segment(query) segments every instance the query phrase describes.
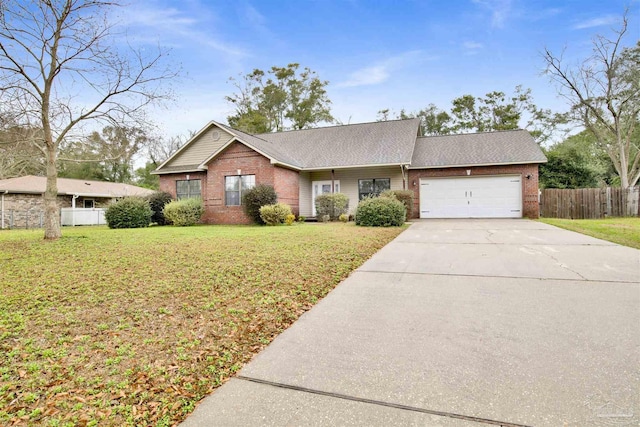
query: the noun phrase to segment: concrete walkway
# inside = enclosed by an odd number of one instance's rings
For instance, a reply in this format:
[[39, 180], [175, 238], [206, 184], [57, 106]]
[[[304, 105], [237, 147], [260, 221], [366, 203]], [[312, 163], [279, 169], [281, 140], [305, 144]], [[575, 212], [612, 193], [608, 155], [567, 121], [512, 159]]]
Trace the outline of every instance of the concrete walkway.
[[183, 426], [419, 425], [424, 426], [635, 426], [640, 424], [640, 251], [527, 220], [430, 220], [416, 223], [386, 246], [272, 343], [231, 380], [203, 401]]

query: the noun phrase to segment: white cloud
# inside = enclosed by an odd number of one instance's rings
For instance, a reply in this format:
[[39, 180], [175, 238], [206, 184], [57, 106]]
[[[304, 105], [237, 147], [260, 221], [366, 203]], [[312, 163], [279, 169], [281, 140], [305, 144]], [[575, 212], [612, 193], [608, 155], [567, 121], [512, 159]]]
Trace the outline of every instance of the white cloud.
[[338, 84], [338, 86], [347, 87], [374, 85], [382, 83], [388, 79], [390, 74], [387, 65], [377, 65], [375, 66], [367, 67], [357, 70], [351, 74], [348, 80], [342, 83]]
[[614, 15], [607, 15], [601, 17], [585, 20], [577, 23], [572, 26], [573, 29], [585, 29], [603, 26], [612, 25], [618, 22], [620, 16]]
[[337, 84], [338, 87], [351, 87], [377, 85], [386, 82], [391, 76], [392, 72], [399, 70], [410, 64], [414, 64], [421, 59], [424, 60], [436, 59], [432, 57], [423, 57], [421, 51], [410, 51], [389, 58], [372, 65], [361, 68], [351, 73], [346, 81]]
[[494, 28], [500, 28], [504, 27], [504, 25], [511, 12], [512, 6], [512, 0], [472, 0], [472, 2], [483, 7], [487, 9], [491, 12], [491, 26]]
[[481, 43], [472, 41], [466, 41], [461, 45], [466, 49], [471, 51], [475, 51], [483, 48], [485, 46]]
[[126, 28], [130, 38], [140, 43], [152, 42], [177, 48], [184, 47], [191, 48], [194, 43], [217, 51], [232, 57], [242, 57], [248, 55], [243, 50], [230, 43], [223, 41], [210, 31], [211, 26], [207, 24], [207, 18], [170, 7], [166, 8], [139, 6], [127, 11], [119, 20], [119, 26]]

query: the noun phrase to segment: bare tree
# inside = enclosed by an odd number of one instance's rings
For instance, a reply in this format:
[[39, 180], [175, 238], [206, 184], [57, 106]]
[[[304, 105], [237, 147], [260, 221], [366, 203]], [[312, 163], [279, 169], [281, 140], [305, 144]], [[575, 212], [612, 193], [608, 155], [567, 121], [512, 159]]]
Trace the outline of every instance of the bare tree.
[[636, 184], [640, 178], [640, 146], [636, 129], [640, 116], [640, 41], [633, 47], [624, 48], [622, 44], [627, 30], [628, 21], [626, 12], [622, 18], [622, 24], [611, 39], [598, 35], [593, 40], [593, 53], [581, 63], [572, 67], [568, 66], [561, 55], [557, 56], [546, 48], [543, 55], [546, 66], [546, 72], [558, 86], [560, 94], [566, 98], [571, 105], [574, 120], [594, 134], [601, 147], [605, 149], [620, 177], [622, 188], [627, 188]]
[[166, 54], [160, 50], [151, 54], [132, 49], [107, 18], [107, 13], [118, 4], [108, 0], [41, 0], [30, 1], [0, 2], [0, 108], [19, 113], [19, 124], [42, 130], [42, 137], [32, 141], [45, 156], [47, 183], [44, 195], [45, 215], [45, 239], [55, 239], [61, 236], [60, 222], [57, 203], [57, 173], [56, 160], [60, 145], [85, 123], [105, 122], [118, 126], [125, 126], [144, 121], [143, 108], [153, 102], [166, 98], [169, 94], [161, 89], [163, 81], [174, 76], [175, 72], [161, 65]]

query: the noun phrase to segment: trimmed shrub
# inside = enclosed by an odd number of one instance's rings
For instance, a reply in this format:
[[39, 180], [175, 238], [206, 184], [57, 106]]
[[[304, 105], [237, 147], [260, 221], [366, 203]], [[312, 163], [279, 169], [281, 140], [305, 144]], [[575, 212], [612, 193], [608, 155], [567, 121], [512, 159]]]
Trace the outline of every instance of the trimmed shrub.
[[288, 214], [285, 219], [285, 223], [288, 225], [292, 225], [295, 220], [295, 215], [293, 214]]
[[165, 225], [170, 224], [165, 217], [163, 213], [163, 210], [166, 204], [170, 203], [173, 199], [170, 193], [158, 191], [159, 192], [155, 192], [147, 197], [150, 207], [152, 211], [152, 216], [151, 221], [159, 225]]
[[171, 202], [165, 205], [163, 212], [166, 219], [176, 226], [190, 226], [199, 222], [204, 212], [204, 207], [202, 199], [198, 198], [189, 198]]
[[330, 194], [319, 194], [315, 199], [315, 203], [317, 215], [321, 217], [328, 214], [331, 220], [337, 220], [341, 214], [345, 214], [348, 210], [349, 200], [345, 194], [341, 193], [336, 193]]
[[413, 210], [414, 192], [410, 190], [386, 190], [379, 195], [383, 197], [388, 197], [395, 196], [395, 198], [403, 203], [406, 209], [406, 218], [408, 219], [413, 217]]
[[344, 223], [347, 223], [349, 220], [349, 216], [345, 214], [341, 214], [339, 217], [339, 220]]
[[277, 204], [265, 205], [260, 208], [260, 215], [263, 222], [268, 225], [276, 225], [284, 223], [288, 215], [292, 215], [292, 212], [290, 206], [285, 204], [279, 203], [275, 203]]
[[299, 216], [297, 220], [299, 222], [304, 223], [306, 221], [306, 217], [304, 216]]
[[406, 216], [406, 210], [404, 204], [394, 197], [374, 197], [364, 199], [357, 205], [355, 217], [356, 225], [367, 226], [400, 226], [405, 222]]
[[148, 227], [151, 222], [152, 215], [153, 213], [147, 199], [140, 197], [127, 197], [109, 205], [105, 212], [105, 219], [109, 228], [115, 229]]
[[253, 188], [244, 192], [242, 199], [242, 203], [245, 214], [254, 222], [258, 224], [265, 224], [261, 217], [260, 208], [266, 205], [274, 205], [277, 201], [277, 195], [274, 188], [271, 186], [263, 184], [259, 184]]

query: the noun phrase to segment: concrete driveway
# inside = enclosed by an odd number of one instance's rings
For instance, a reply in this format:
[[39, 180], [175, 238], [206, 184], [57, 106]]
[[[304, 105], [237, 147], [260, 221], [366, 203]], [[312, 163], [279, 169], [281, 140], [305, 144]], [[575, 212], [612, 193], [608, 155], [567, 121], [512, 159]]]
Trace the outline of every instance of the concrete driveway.
[[203, 401], [183, 426], [236, 425], [295, 425], [548, 426], [635, 426], [640, 424], [640, 251], [527, 220], [430, 220], [417, 222], [379, 252], [273, 342], [234, 378]]

